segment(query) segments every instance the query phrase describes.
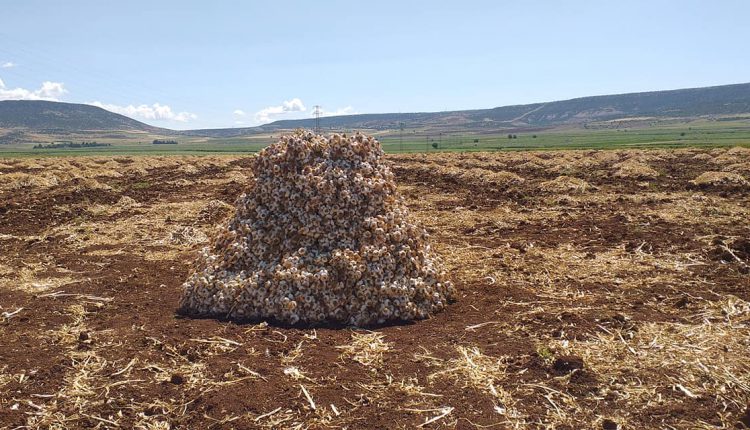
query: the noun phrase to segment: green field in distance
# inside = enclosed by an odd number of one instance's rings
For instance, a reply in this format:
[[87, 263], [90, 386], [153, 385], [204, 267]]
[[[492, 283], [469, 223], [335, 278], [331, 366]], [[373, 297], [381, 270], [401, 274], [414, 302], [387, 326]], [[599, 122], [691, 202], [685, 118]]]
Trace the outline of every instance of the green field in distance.
[[[441, 132], [417, 130], [374, 132], [387, 153], [412, 152], [447, 152], [582, 149], [671, 148], [691, 147], [750, 146], [750, 120], [717, 121], [700, 119], [691, 121], [681, 121], [664, 124], [611, 128], [567, 128], [522, 132], [505, 132], [483, 133], [464, 130], [453, 132]], [[17, 143], [0, 145], [0, 157], [26, 156], [117, 155], [182, 155], [255, 153], [277, 140], [281, 133], [230, 138], [207, 138], [180, 136], [161, 136], [122, 132], [117, 135], [89, 133], [67, 135], [56, 138], [52, 136], [40, 136], [36, 143], [97, 141], [111, 146], [83, 148], [58, 148], [34, 149], [34, 143]], [[179, 141], [178, 145], [153, 145], [153, 139], [173, 139]]]

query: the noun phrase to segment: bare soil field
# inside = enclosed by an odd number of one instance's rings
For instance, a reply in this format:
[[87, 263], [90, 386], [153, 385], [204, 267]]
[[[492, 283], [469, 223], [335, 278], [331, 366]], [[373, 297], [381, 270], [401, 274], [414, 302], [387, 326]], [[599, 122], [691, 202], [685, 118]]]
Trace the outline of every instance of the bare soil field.
[[459, 300], [431, 319], [408, 324], [356, 329], [345, 327], [291, 327], [260, 321], [243, 323], [182, 317], [175, 312], [189, 263], [232, 209], [249, 178], [250, 157], [109, 157], [0, 159], [0, 428], [123, 428], [152, 429], [341, 428], [356, 429], [437, 428], [548, 429], [750, 428], [750, 183], [750, 148], [704, 150], [584, 151], [408, 155], [388, 156], [412, 215], [428, 229], [457, 289]]

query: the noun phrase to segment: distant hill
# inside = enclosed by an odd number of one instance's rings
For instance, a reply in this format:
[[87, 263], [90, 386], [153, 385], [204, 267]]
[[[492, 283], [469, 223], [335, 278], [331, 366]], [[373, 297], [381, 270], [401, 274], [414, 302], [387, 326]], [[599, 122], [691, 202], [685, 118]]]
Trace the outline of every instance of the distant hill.
[[172, 133], [171, 131], [146, 124], [122, 115], [91, 105], [43, 101], [13, 100], [0, 101], [0, 128], [11, 129], [19, 129], [37, 132], [76, 132], [92, 130], [101, 131], [140, 131], [156, 133]]
[[[405, 129], [487, 131], [511, 129], [538, 129], [563, 125], [632, 118], [676, 118], [744, 114], [750, 113], [750, 83], [699, 88], [586, 97], [560, 101], [472, 110], [441, 112], [368, 114], [326, 117], [319, 119], [322, 129], [348, 129], [395, 130], [403, 122]], [[0, 101], [0, 129], [10, 129], [2, 138], [7, 143], [22, 140], [24, 132], [47, 133], [97, 131], [140, 131], [165, 135], [181, 135], [223, 138], [274, 132], [298, 128], [314, 128], [314, 119], [282, 120], [256, 127], [176, 131], [155, 127], [91, 105], [38, 101]]]
[[[402, 121], [406, 128], [450, 129], [493, 130], [512, 128], [535, 128], [639, 117], [667, 118], [741, 114], [750, 113], [750, 83], [699, 88], [585, 97], [559, 101], [473, 110], [420, 113], [387, 113], [324, 117], [319, 120], [323, 129], [367, 129], [382, 130], [397, 129]], [[314, 118], [294, 120], [283, 120], [257, 127], [221, 129], [195, 130], [183, 132], [187, 134], [210, 137], [229, 137], [288, 129], [315, 127]]]

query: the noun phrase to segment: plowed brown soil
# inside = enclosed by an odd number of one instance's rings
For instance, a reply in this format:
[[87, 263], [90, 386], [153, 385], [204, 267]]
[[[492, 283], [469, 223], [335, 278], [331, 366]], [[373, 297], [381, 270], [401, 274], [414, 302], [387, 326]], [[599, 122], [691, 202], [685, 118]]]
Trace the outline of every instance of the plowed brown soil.
[[[211, 319], [193, 320], [174, 313], [189, 262], [211, 234], [248, 180], [250, 159], [233, 157], [152, 157], [4, 159], [0, 171], [0, 428], [131, 428], [148, 429], [343, 428], [356, 429], [411, 428], [738, 428], [747, 422], [750, 389], [750, 189], [739, 186], [697, 186], [691, 181], [706, 171], [731, 171], [750, 162], [749, 150], [729, 150], [528, 152], [389, 156], [412, 214], [428, 228], [459, 292], [459, 300], [434, 318], [410, 324], [356, 329], [341, 327], [285, 327], [258, 321], [241, 324]], [[654, 169], [645, 176], [620, 167], [624, 164]]]

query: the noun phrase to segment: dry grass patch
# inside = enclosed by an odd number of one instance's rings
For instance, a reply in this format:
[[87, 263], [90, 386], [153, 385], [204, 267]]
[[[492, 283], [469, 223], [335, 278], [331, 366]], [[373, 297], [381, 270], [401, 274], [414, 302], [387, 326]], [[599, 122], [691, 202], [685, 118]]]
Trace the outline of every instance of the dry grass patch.
[[713, 163], [720, 165], [727, 165], [737, 163], [747, 162], [750, 161], [750, 151], [746, 148], [734, 148], [718, 156], [713, 159]]
[[[644, 241], [630, 250], [626, 250], [624, 244], [591, 254], [582, 250], [571, 244], [565, 244], [552, 248], [529, 248], [519, 259], [517, 263], [522, 266], [528, 264], [526, 259], [534, 259], [542, 261], [532, 275], [539, 277], [539, 293], [543, 293], [543, 288], [549, 285], [551, 297], [553, 297], [555, 288], [559, 288], [559, 284], [566, 281], [589, 282], [596, 283], [608, 279], [608, 283], [618, 286], [631, 285], [635, 282], [646, 284], [660, 281], [652, 278], [657, 270], [672, 273], [683, 272], [700, 260], [700, 256], [681, 253], [652, 253], [648, 242]], [[522, 267], [518, 267], [510, 273], [511, 279], [530, 276]]]
[[497, 390], [495, 386], [505, 378], [507, 366], [505, 362], [505, 358], [497, 358], [486, 355], [481, 352], [479, 348], [474, 347], [457, 346], [458, 357], [451, 360], [444, 364], [445, 369], [435, 372], [428, 377], [432, 379], [443, 376], [450, 376], [454, 379], [463, 383], [463, 387], [470, 387], [478, 389], [480, 391], [497, 395]]
[[39, 170], [43, 169], [48, 166], [42, 163], [49, 163], [54, 161], [52, 160], [43, 160], [27, 159], [23, 159], [16, 163], [15, 167], [31, 170]]
[[49, 172], [46, 172], [38, 174], [31, 174], [19, 172], [14, 173], [0, 174], [0, 191], [10, 191], [34, 189], [44, 189], [56, 186], [60, 183], [60, 179], [55, 175]]
[[654, 179], [660, 174], [654, 169], [644, 163], [630, 159], [613, 165], [613, 168], [617, 169], [614, 174], [614, 177], [632, 179]]
[[225, 173], [221, 176], [228, 182], [236, 182], [241, 184], [245, 184], [249, 182], [252, 177], [252, 173], [246, 169], [241, 170], [232, 170]]
[[20, 269], [12, 269], [4, 265], [0, 265], [0, 289], [8, 289], [20, 291], [30, 294], [37, 294], [43, 292], [73, 283], [80, 282], [80, 280], [69, 275], [70, 272], [60, 268], [55, 268], [54, 274], [59, 276], [49, 277], [47, 264], [41, 263], [26, 264]]
[[125, 211], [129, 211], [141, 207], [141, 204], [131, 197], [126, 196], [122, 196], [117, 203], [111, 205], [97, 204], [92, 205], [86, 204], [82, 205], [84, 210], [90, 214], [96, 216], [106, 215], [107, 216], [112, 216]]
[[600, 164], [609, 163], [614, 163], [620, 161], [626, 154], [621, 151], [611, 150], [605, 150], [601, 151], [594, 151], [591, 155], [593, 159], [597, 160]]
[[446, 362], [431, 357], [433, 366], [441, 368], [428, 376], [428, 381], [433, 381], [440, 378], [446, 378], [452, 380], [464, 388], [470, 388], [490, 396], [493, 400], [494, 407], [492, 411], [483, 411], [484, 413], [497, 414], [504, 424], [516, 427], [527, 424], [524, 415], [516, 409], [516, 400], [511, 392], [507, 391], [503, 386], [507, 375], [507, 357], [493, 357], [482, 353], [478, 347], [456, 346], [457, 357]]
[[541, 183], [540, 188], [544, 191], [554, 193], [583, 193], [589, 190], [596, 190], [596, 187], [592, 187], [589, 183], [581, 179], [564, 175], [562, 175], [552, 180]]
[[89, 172], [87, 172], [91, 177], [112, 178], [119, 178], [123, 176], [120, 172], [115, 170], [104, 168], [98, 169], [93, 169]]
[[[207, 240], [206, 231], [194, 226], [197, 221], [199, 212], [206, 205], [203, 200], [171, 203], [160, 203], [150, 206], [140, 206], [137, 213], [131, 216], [111, 221], [85, 221], [74, 224], [66, 224], [55, 227], [46, 232], [47, 235], [62, 237], [63, 243], [75, 250], [81, 250], [95, 245], [122, 246], [142, 250], [158, 246], [175, 247], [173, 251], [180, 251], [197, 243], [202, 243]], [[125, 200], [121, 207], [118, 201], [117, 208], [103, 209], [107, 213], [118, 213], [131, 204], [129, 200]], [[99, 210], [95, 206], [93, 210]]]
[[195, 174], [199, 173], [200, 170], [194, 165], [189, 163], [185, 163], [178, 166], [177, 171], [187, 174]]
[[730, 172], [725, 172], [709, 171], [703, 173], [690, 182], [694, 185], [700, 187], [730, 187], [728, 188], [737, 187], [746, 187], [750, 184], [741, 174]]
[[414, 168], [428, 175], [438, 174], [443, 176], [448, 177], [460, 182], [467, 182], [477, 184], [496, 186], [504, 188], [524, 182], [524, 179], [515, 173], [504, 171], [497, 171], [480, 168], [470, 168], [466, 169], [454, 167], [432, 166], [419, 166]]
[[694, 316], [695, 323], [644, 323], [635, 331], [624, 333], [617, 330], [607, 330], [599, 333], [595, 338], [584, 341], [552, 341], [553, 348], [560, 353], [581, 356], [587, 366], [604, 380], [610, 381], [606, 390], [629, 405], [620, 409], [625, 416], [647, 408], [681, 404], [686, 400], [699, 400], [714, 403], [724, 428], [731, 428], [750, 401], [750, 361], [746, 360], [750, 345], [750, 304], [735, 297], [729, 296], [718, 302], [705, 302], [703, 310]]
[[140, 176], [146, 176], [150, 173], [148, 171], [145, 167], [138, 165], [130, 165], [122, 167], [122, 172], [126, 175], [139, 177]]
[[1, 389], [10, 382], [14, 379], [14, 376], [8, 373], [6, 373], [7, 367], [7, 365], [5, 366], [0, 367], [0, 389]]
[[700, 154], [692, 155], [691, 159], [696, 161], [709, 163], [714, 161], [714, 158], [710, 155], [706, 153], [698, 153]]
[[95, 179], [91, 178], [76, 178], [71, 181], [72, 188], [74, 191], [83, 192], [98, 190], [110, 190], [112, 189], [109, 185], [102, 183]]
[[[35, 407], [35, 412], [30, 414], [27, 420], [27, 426], [31, 428], [48, 428], [63, 429], [80, 426], [79, 421], [93, 417], [86, 411], [91, 407], [96, 405], [95, 397], [100, 394], [97, 390], [96, 381], [107, 365], [107, 361], [101, 357], [93, 350], [80, 350], [75, 346], [85, 332], [87, 337], [86, 317], [88, 313], [84, 305], [77, 303], [67, 307], [67, 314], [73, 319], [68, 323], [54, 330], [50, 331], [49, 336], [57, 343], [66, 347], [66, 358], [69, 362], [65, 373], [62, 377], [63, 385], [61, 389]], [[103, 303], [96, 303], [100, 308]], [[100, 421], [97, 416], [94, 420]]]
[[391, 344], [384, 341], [384, 335], [376, 332], [352, 332], [351, 343], [335, 347], [343, 352], [339, 356], [343, 359], [350, 359], [367, 367], [379, 367], [383, 365], [383, 355], [391, 349]]
[[722, 170], [725, 171], [737, 173], [742, 175], [746, 177], [750, 177], [750, 162], [745, 162], [743, 163], [737, 163], [731, 164], [724, 166]]
[[678, 195], [678, 199], [670, 199], [668, 195], [660, 193], [643, 194], [641, 199], [633, 199], [635, 204], [640, 204], [643, 199], [658, 199], [659, 203], [641, 213], [646, 216], [655, 216], [665, 221], [685, 225], [704, 225], [708, 223], [728, 223], [740, 221], [750, 216], [750, 207], [734, 201], [703, 193], [675, 193], [670, 196]]
[[203, 244], [208, 242], [208, 236], [202, 230], [189, 226], [179, 226], [172, 229], [169, 233], [168, 242], [174, 245], [190, 245]]
[[726, 152], [726, 154], [743, 158], [750, 159], [750, 147], [742, 147], [738, 146], [728, 149]]
[[199, 222], [211, 223], [214, 224], [227, 218], [232, 214], [234, 207], [220, 200], [209, 200], [196, 216]]

